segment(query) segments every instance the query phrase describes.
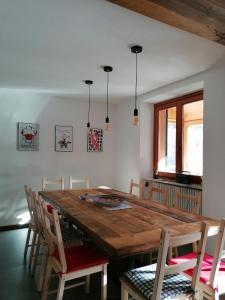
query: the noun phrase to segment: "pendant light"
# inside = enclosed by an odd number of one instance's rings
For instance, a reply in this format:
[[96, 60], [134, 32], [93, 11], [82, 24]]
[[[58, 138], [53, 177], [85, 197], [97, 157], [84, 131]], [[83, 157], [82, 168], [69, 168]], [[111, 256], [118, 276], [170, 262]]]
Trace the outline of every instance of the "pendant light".
[[133, 119], [133, 124], [134, 126], [138, 126], [139, 124], [139, 120], [137, 104], [137, 85], [138, 81], [137, 70], [137, 57], [138, 53], [141, 53], [143, 49], [142, 47], [138, 45], [135, 45], [130, 48], [132, 53], [134, 53], [136, 56], [136, 70], [135, 87], [135, 103]]
[[88, 112], [88, 116], [87, 129], [88, 133], [90, 130], [90, 110], [91, 106], [90, 99], [91, 101], [90, 92], [90, 88], [93, 83], [94, 82], [90, 80], [86, 80], [83, 82], [88, 85], [89, 93], [89, 97]]
[[109, 72], [110, 72], [114, 69], [110, 66], [104, 66], [103, 69], [107, 74], [107, 113], [105, 121], [105, 130], [107, 131], [109, 130], [111, 125], [110, 124], [108, 113], [108, 109], [109, 93]]

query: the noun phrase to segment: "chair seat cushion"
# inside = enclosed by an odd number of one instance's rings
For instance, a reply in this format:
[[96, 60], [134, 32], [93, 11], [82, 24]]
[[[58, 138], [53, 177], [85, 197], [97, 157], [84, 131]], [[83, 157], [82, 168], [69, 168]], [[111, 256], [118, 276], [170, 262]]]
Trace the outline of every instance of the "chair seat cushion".
[[[91, 267], [101, 265], [108, 263], [108, 260], [106, 256], [100, 252], [97, 248], [92, 245], [87, 245], [68, 247], [64, 248], [65, 256], [67, 265], [67, 269], [66, 273], [74, 272], [80, 270]], [[53, 255], [59, 262], [59, 255], [58, 251], [55, 251]]]
[[[212, 268], [213, 257], [206, 253], [205, 253], [203, 261], [201, 268], [200, 280], [202, 283], [209, 284], [210, 275]], [[196, 258], [196, 254], [194, 253], [189, 253], [189, 254], [182, 256], [170, 259], [168, 262], [168, 264], [176, 264], [187, 261], [191, 259]], [[220, 277], [224, 277], [225, 279], [225, 263], [221, 261], [220, 264], [218, 276]], [[185, 273], [189, 276], [192, 277], [194, 269], [193, 268], [183, 272]], [[217, 287], [216, 287], [215, 290], [219, 288]]]
[[[137, 292], [147, 299], [151, 299], [153, 291], [155, 277], [156, 269], [156, 264], [152, 264], [154, 265], [150, 265], [129, 271], [123, 275], [122, 280], [131, 284], [132, 287], [139, 291]], [[191, 285], [191, 281], [184, 276], [180, 274], [174, 274], [172, 275], [168, 275], [164, 276], [163, 285], [160, 299], [171, 299], [181, 294], [192, 295], [195, 293]]]

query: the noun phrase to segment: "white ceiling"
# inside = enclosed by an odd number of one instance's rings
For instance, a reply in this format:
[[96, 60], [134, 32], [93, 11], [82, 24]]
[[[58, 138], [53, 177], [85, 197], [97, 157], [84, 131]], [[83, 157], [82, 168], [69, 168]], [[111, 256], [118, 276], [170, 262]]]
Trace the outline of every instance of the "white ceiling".
[[117, 102], [129, 97], [133, 97], [134, 89], [135, 55], [130, 52], [129, 45], [137, 43], [144, 47], [143, 53], [139, 55], [139, 94], [143, 94], [149, 91], [208, 69], [225, 54], [225, 47], [188, 33], [184, 32], [102, 0], [21, 0], [17, 1], [0, 0], [0, 88], [28, 89], [41, 92], [47, 92], [60, 95], [65, 94], [76, 96], [80, 99], [87, 99], [87, 88], [81, 80], [92, 79], [94, 83], [92, 90], [92, 98], [99, 100], [105, 99], [106, 87], [106, 75], [100, 66], [111, 65], [114, 69], [110, 76], [110, 101]]

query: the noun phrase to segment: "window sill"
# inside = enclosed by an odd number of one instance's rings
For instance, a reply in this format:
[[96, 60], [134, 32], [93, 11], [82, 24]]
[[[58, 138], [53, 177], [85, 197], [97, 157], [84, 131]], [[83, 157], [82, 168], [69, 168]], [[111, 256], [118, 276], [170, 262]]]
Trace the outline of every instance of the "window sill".
[[[202, 190], [202, 185], [200, 184], [188, 184], [178, 183], [174, 180], [158, 178], [159, 179], [152, 179], [151, 181], [164, 184], [176, 186], [181, 187], [193, 189], [198, 190]], [[144, 179], [144, 181], [147, 181], [147, 179]]]
[[[170, 173], [157, 171], [159, 172], [157, 173], [158, 179], [165, 180], [167, 180], [171, 182], [176, 183], [176, 173]], [[195, 184], [201, 186], [202, 184], [202, 177], [200, 176], [194, 175], [190, 175], [191, 177], [191, 184]]]

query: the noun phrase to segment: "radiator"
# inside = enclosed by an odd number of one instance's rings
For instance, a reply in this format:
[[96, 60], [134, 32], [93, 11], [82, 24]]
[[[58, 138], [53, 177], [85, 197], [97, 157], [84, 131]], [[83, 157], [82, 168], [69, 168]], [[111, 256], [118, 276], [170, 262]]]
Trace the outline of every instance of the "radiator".
[[[150, 186], [156, 187], [161, 189], [165, 189], [165, 187], [168, 191], [168, 205], [172, 207], [175, 196], [175, 194], [177, 190], [178, 189], [180, 193], [185, 194], [192, 196], [194, 196], [198, 193], [200, 193], [200, 213], [202, 210], [202, 190], [201, 186], [197, 185], [188, 185], [175, 183], [162, 180], [154, 179], [151, 180], [147, 179], [143, 179], [144, 183], [143, 184], [144, 188], [143, 195], [145, 199], [148, 199], [148, 191]], [[193, 205], [192, 201], [188, 201], [184, 199], [180, 199], [179, 202], [179, 208], [180, 208], [186, 211], [192, 212], [194, 204]], [[162, 200], [162, 195], [159, 193], [153, 193], [152, 197], [154, 201], [161, 202]]]

